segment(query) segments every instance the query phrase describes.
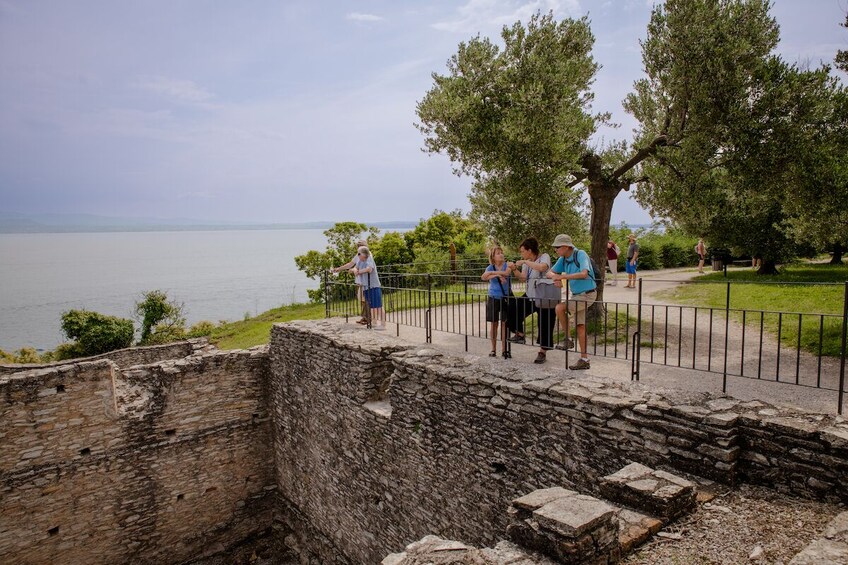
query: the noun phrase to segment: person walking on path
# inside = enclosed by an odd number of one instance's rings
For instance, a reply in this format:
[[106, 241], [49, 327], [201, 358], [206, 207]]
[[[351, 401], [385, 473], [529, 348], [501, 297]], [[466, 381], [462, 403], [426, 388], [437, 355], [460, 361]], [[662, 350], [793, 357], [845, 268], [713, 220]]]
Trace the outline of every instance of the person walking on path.
[[[357, 284], [357, 298], [359, 299], [361, 308], [361, 319], [355, 322], [362, 325], [367, 325], [370, 321], [370, 309], [363, 293], [363, 288]], [[353, 269], [358, 260], [358, 251], [349, 262], [341, 266], [331, 269], [331, 272], [338, 273], [344, 270]], [[357, 241], [357, 249], [368, 246], [366, 240], [361, 239]]]
[[628, 278], [627, 284], [624, 288], [636, 288], [636, 273], [638, 264], [639, 246], [636, 242], [636, 237], [635, 233], [631, 233], [628, 237], [629, 243], [627, 254], [626, 271]]
[[519, 249], [522, 259], [508, 265], [519, 280], [527, 281], [526, 295], [511, 302], [511, 306], [508, 318], [511, 329], [516, 333], [509, 341], [516, 343], [526, 343], [526, 338], [524, 330], [525, 318], [538, 311], [539, 340], [540, 348], [534, 363], [546, 363], [546, 351], [553, 349], [553, 330], [556, 318], [554, 308], [560, 299], [560, 289], [544, 276], [552, 264], [548, 254], [540, 252], [538, 241], [531, 237], [526, 239], [520, 244]]
[[618, 258], [620, 254], [620, 249], [613, 240], [609, 240], [607, 246], [607, 265], [609, 268], [611, 274], [611, 278], [605, 283], [612, 286], [617, 286], [617, 274]]
[[486, 305], [486, 321], [491, 323], [491, 342], [492, 348], [489, 357], [497, 357], [497, 342], [500, 334], [502, 354], [505, 359], [511, 357], [507, 345], [506, 300], [510, 293], [511, 271], [509, 265], [505, 262], [503, 249], [499, 246], [495, 246], [490, 250], [489, 257], [490, 263], [481, 276], [482, 281], [489, 281], [488, 293]]
[[587, 350], [586, 313], [589, 307], [596, 301], [596, 282], [590, 274], [592, 270], [590, 259], [586, 252], [575, 248], [571, 238], [565, 234], [560, 234], [554, 240], [553, 245], [560, 258], [545, 276], [555, 281], [565, 281], [571, 293], [571, 298], [565, 303], [556, 304], [556, 315], [565, 333], [565, 339], [562, 348], [564, 349], [572, 347], [572, 341], [569, 336], [569, 316], [573, 316], [581, 355], [575, 364], [568, 366], [572, 370], [582, 370], [591, 368]]
[[356, 276], [357, 282], [363, 289], [363, 295], [365, 300], [370, 308], [371, 320], [377, 320], [377, 326], [373, 329], [380, 330], [385, 330], [385, 316], [382, 304], [382, 290], [376, 265], [369, 249], [365, 245], [358, 248], [357, 261], [353, 271]]
[[704, 272], [703, 268], [705, 259], [706, 249], [703, 238], [699, 238], [698, 242], [695, 247], [695, 251], [699, 258], [698, 263], [698, 272], [702, 275]]

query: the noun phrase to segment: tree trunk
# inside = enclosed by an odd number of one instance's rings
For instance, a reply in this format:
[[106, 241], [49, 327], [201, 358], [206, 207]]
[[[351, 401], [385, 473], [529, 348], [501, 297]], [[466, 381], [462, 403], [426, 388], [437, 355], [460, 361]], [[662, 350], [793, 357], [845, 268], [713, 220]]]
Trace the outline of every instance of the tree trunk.
[[[609, 239], [609, 228], [614, 201], [621, 189], [616, 183], [611, 186], [606, 183], [591, 182], [588, 189], [592, 211], [590, 223], [591, 247], [590, 254], [597, 264], [603, 277], [605, 278], [607, 259], [607, 243]], [[596, 304], [592, 309], [593, 315], [602, 315], [602, 310], [600, 305], [603, 301], [604, 287], [604, 281], [598, 281]]]
[[836, 242], [833, 247], [833, 255], [830, 264], [841, 264], [842, 262], [844, 249], [841, 243]]
[[758, 275], [775, 275], [779, 274], [776, 261], [772, 259], [763, 258], [761, 261], [761, 265], [757, 272]]

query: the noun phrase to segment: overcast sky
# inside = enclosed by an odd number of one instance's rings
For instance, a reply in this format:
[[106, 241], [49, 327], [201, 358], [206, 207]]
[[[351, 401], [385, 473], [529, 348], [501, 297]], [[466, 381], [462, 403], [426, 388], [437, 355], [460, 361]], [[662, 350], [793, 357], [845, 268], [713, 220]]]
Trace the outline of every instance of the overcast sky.
[[[597, 78], [595, 110], [610, 111], [622, 127], [605, 136], [628, 139], [634, 123], [620, 103], [642, 71], [638, 40], [644, 37], [652, 3], [644, 0], [447, 0], [423, 1], [283, 0], [227, 1], [0, 0], [0, 210], [27, 213], [86, 213], [115, 216], [180, 217], [214, 221], [289, 222], [353, 219], [363, 221], [416, 220], [436, 209], [468, 209], [468, 179], [453, 176], [448, 158], [422, 154], [423, 136], [414, 128], [415, 106], [432, 84], [430, 72], [443, 72], [458, 43], [478, 33], [496, 38], [501, 27], [538, 11], [553, 10], [558, 17], [589, 15], [596, 38], [594, 55], [603, 68]], [[830, 62], [838, 48], [848, 48], [848, 30], [840, 27], [848, 0], [776, 0], [773, 12], [781, 27], [780, 53], [789, 61]], [[624, 194], [616, 201], [613, 222], [647, 223], [650, 217]]]

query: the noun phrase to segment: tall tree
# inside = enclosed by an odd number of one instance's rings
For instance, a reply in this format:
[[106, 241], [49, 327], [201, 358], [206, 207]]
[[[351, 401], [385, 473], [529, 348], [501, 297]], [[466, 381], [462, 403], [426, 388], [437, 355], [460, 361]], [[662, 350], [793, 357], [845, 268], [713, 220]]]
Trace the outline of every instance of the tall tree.
[[580, 201], [580, 193], [568, 186], [569, 175], [585, 152], [587, 140], [606, 117], [591, 114], [590, 106], [593, 96], [589, 88], [599, 67], [590, 54], [594, 40], [587, 19], [555, 21], [552, 14], [531, 16], [526, 28], [519, 22], [502, 30], [503, 49], [480, 35], [462, 44], [448, 62], [448, 75], [433, 74], [434, 85], [416, 107], [420, 122], [417, 127], [425, 136], [425, 150], [431, 153], [445, 152], [454, 164], [454, 173], [474, 178], [471, 201], [474, 215], [490, 233], [506, 244], [516, 245], [523, 237], [535, 234], [544, 244], [559, 231], [575, 231], [583, 227], [576, 209]]
[[592, 256], [600, 266], [605, 265], [609, 226], [614, 198], [636, 180], [629, 172], [665, 140], [659, 135], [628, 156], [622, 143], [599, 153], [591, 148], [588, 141], [599, 125], [608, 121], [609, 114], [591, 114], [592, 93], [590, 89], [599, 66], [590, 54], [594, 40], [587, 18], [555, 21], [552, 14], [531, 16], [525, 28], [520, 21], [502, 30], [503, 49], [478, 36], [461, 45], [448, 62], [448, 75], [433, 74], [434, 85], [418, 105], [419, 129], [425, 136], [425, 150], [431, 153], [446, 152], [455, 166], [454, 172], [474, 177], [471, 199], [474, 214], [499, 240], [514, 245], [524, 236], [534, 234], [545, 244], [558, 232], [579, 232], [583, 226], [578, 209], [581, 198], [578, 185], [587, 187], [591, 209]]
[[668, 144], [658, 149], [641, 167], [646, 179], [637, 192], [638, 200], [656, 214], [669, 218], [692, 232], [707, 236], [713, 244], [730, 246], [763, 259], [760, 274], [774, 274], [777, 262], [792, 253], [794, 240], [808, 238], [811, 231], [823, 232], [821, 218], [815, 221], [811, 201], [828, 202], [822, 181], [826, 177], [838, 183], [836, 158], [824, 158], [828, 152], [837, 156], [841, 127], [834, 120], [838, 89], [827, 68], [809, 71], [788, 64], [771, 54], [779, 39], [777, 24], [769, 14], [769, 3], [759, 0], [671, 0], [654, 9], [642, 50], [647, 78], [639, 80], [625, 107], [641, 122], [637, 139], [649, 139], [659, 131], [668, 134]]
[[780, 137], [773, 132], [775, 101], [771, 87], [779, 83], [778, 75], [785, 75], [785, 65], [771, 56], [779, 37], [777, 24], [768, 12], [769, 6], [765, 0], [668, 0], [664, 6], [655, 6], [642, 47], [645, 78], [638, 80], [624, 107], [640, 121], [635, 143], [643, 143], [659, 134], [666, 134], [667, 144], [658, 148], [640, 168], [644, 176], [637, 192], [637, 199], [655, 214], [673, 220], [692, 232], [707, 236], [714, 245], [747, 242], [748, 251], [763, 256], [765, 265], [772, 266], [787, 239], [781, 209], [771, 194], [759, 189], [766, 183], [784, 183], [785, 179], [768, 171], [780, 157], [773, 150], [778, 141], [763, 144], [764, 137]]

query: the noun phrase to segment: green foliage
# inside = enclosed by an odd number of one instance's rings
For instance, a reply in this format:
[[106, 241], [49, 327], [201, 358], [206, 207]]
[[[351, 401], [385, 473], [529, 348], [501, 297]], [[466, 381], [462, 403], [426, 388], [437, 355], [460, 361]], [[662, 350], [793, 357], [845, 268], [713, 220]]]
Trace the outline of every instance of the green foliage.
[[216, 326], [212, 321], [203, 320], [192, 325], [188, 330], [185, 336], [187, 338], [194, 338], [210, 336], [216, 330]]
[[141, 334], [139, 344], [144, 345], [160, 344], [185, 339], [185, 325], [184, 304], [168, 299], [167, 294], [159, 289], [143, 293], [141, 300], [136, 303], [135, 308], [136, 315], [141, 324]]
[[[848, 72], [848, 50], [839, 50], [835, 56], [834, 62], [836, 67], [844, 72]], [[848, 13], [846, 13], [845, 23], [839, 24], [844, 27], [848, 28]]]
[[[458, 210], [450, 212], [435, 210], [429, 218], [421, 219], [414, 229], [404, 233], [388, 232], [379, 237], [377, 229], [360, 223], [348, 222], [336, 224], [331, 229], [324, 232], [329, 242], [324, 252], [313, 250], [294, 258], [296, 265], [307, 277], [320, 281], [329, 269], [348, 264], [356, 252], [356, 243], [366, 231], [368, 245], [378, 266], [392, 265], [392, 271], [400, 270], [418, 273], [448, 271], [450, 264], [449, 247], [454, 244], [458, 258], [485, 256], [485, 233], [478, 223], [466, 217]], [[323, 288], [308, 290], [310, 301], [314, 303], [324, 302]], [[333, 286], [332, 290], [341, 292], [333, 299], [346, 300], [342, 286]]]
[[[296, 266], [310, 279], [321, 281], [324, 275], [331, 268], [348, 263], [355, 254], [357, 241], [364, 239], [370, 244], [377, 239], [378, 228], [361, 223], [353, 222], [339, 222], [329, 229], [323, 232], [328, 241], [324, 252], [311, 250], [294, 258]], [[323, 288], [307, 290], [307, 294], [312, 302], [323, 302]]]
[[658, 216], [670, 219], [690, 232], [704, 235], [713, 245], [760, 257], [772, 265], [795, 254], [794, 240], [845, 241], [848, 217], [843, 204], [848, 195], [844, 159], [848, 133], [843, 90], [825, 68], [809, 71], [786, 63], [772, 53], [780, 35], [766, 0], [732, 0], [724, 3], [705, 0], [670, 0], [654, 9], [642, 53], [647, 77], [637, 82], [624, 107], [640, 121], [637, 143], [664, 132], [669, 141], [641, 166], [647, 182], [639, 186], [636, 199]]
[[409, 263], [413, 261], [413, 254], [404, 235], [398, 232], [388, 232], [369, 246], [371, 250], [378, 266], [387, 265], [395, 265]]
[[38, 353], [34, 348], [28, 347], [20, 349], [16, 352], [12, 353], [0, 349], [0, 363], [19, 364], [31, 364], [48, 362], [52, 359], [46, 359], [38, 354]]
[[70, 310], [62, 315], [62, 329], [66, 336], [76, 342], [73, 346], [65, 350], [65, 354], [72, 351], [83, 356], [91, 356], [129, 347], [132, 343], [134, 332], [133, 324], [131, 320], [105, 315], [90, 311], [82, 310]]
[[580, 194], [567, 183], [572, 171], [578, 168], [589, 138], [606, 116], [593, 116], [590, 111], [592, 96], [589, 88], [598, 67], [590, 54], [594, 40], [587, 19], [555, 21], [551, 15], [534, 14], [525, 27], [519, 22], [502, 30], [503, 49], [479, 36], [460, 44], [448, 63], [448, 75], [433, 74], [434, 85], [418, 105], [419, 129], [425, 137], [425, 150], [430, 153], [446, 153], [455, 166], [454, 173], [473, 176], [472, 198], [473, 214], [482, 224], [486, 232], [507, 245], [516, 246], [525, 236], [534, 235], [542, 240], [552, 239], [560, 230], [577, 233], [582, 224], [576, 211]]

